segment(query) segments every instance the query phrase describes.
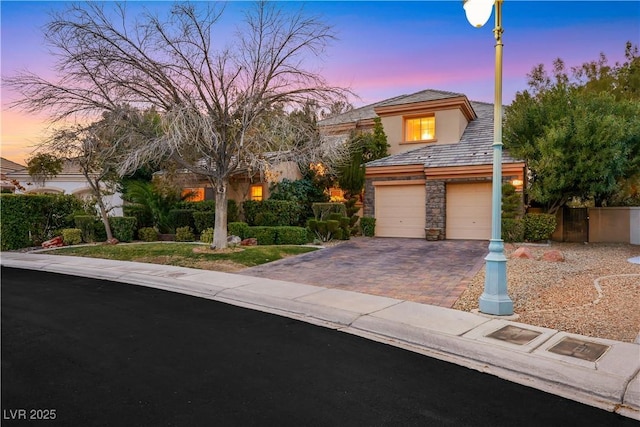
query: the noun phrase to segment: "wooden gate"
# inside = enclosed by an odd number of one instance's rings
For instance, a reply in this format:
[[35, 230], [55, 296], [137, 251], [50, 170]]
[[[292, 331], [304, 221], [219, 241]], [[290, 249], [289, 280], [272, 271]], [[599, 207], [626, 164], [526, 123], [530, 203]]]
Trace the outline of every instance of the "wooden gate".
[[588, 208], [573, 208], [563, 207], [563, 242], [576, 242], [580, 243], [589, 241], [589, 235]]

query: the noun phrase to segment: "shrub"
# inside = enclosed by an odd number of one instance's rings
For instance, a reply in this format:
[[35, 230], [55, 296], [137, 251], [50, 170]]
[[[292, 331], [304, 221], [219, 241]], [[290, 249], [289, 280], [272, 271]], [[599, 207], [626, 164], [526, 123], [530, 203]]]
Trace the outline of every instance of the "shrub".
[[[310, 177], [306, 177], [299, 180], [293, 181], [286, 179], [274, 184], [270, 187], [270, 195], [269, 200], [287, 200], [296, 202], [300, 209], [300, 218], [303, 220], [313, 215], [312, 204], [316, 202], [325, 202], [329, 200], [328, 196], [324, 191], [324, 185], [317, 183]], [[303, 225], [300, 219], [297, 225]]]
[[73, 212], [82, 211], [82, 202], [72, 195], [28, 195], [2, 194], [0, 205], [0, 230], [2, 250], [9, 250], [38, 245], [52, 237], [54, 231], [73, 227]]
[[192, 213], [195, 226], [195, 230], [200, 233], [201, 233], [206, 229], [215, 227], [215, 212], [209, 211], [195, 211]]
[[502, 218], [502, 239], [506, 242], [522, 242], [524, 239], [524, 222], [522, 219]]
[[131, 242], [134, 238], [136, 226], [136, 217], [111, 217], [109, 218], [113, 236], [121, 242]]
[[312, 208], [314, 215], [315, 219], [322, 220], [326, 220], [331, 213], [337, 213], [341, 216], [347, 216], [347, 211], [345, 205], [342, 203], [313, 203]]
[[193, 228], [189, 226], [183, 226], [185, 227], [180, 227], [176, 228], [176, 232], [175, 241], [180, 242], [191, 242], [195, 241], [195, 237], [194, 235]]
[[138, 230], [138, 236], [141, 241], [149, 242], [156, 241], [159, 239], [159, 234], [157, 230], [155, 228], [151, 227], [143, 227]]
[[141, 205], [133, 204], [125, 204], [123, 207], [123, 212], [124, 216], [131, 217], [135, 217], [137, 220], [137, 224], [139, 228], [145, 228], [154, 226], [154, 221], [153, 216], [150, 210], [145, 207]]
[[256, 238], [259, 245], [271, 245], [275, 244], [276, 238], [276, 227], [254, 226], [248, 228], [248, 233], [247, 237], [251, 238]]
[[173, 209], [169, 211], [169, 220], [171, 227], [175, 229], [185, 227], [190, 227], [193, 229], [195, 226], [194, 222], [193, 209]]
[[551, 235], [555, 230], [556, 226], [556, 219], [554, 215], [550, 214], [527, 213], [524, 217], [524, 239], [528, 241], [544, 241], [549, 239]]
[[256, 214], [254, 222], [256, 226], [277, 226], [279, 221], [276, 214], [268, 211], [263, 211], [265, 212], [260, 212]]
[[104, 224], [102, 220], [97, 218], [94, 220], [95, 240], [96, 241], [106, 241], [107, 237], [106, 230]]
[[363, 216], [360, 220], [360, 225], [362, 232], [363, 235], [369, 237], [373, 237], [375, 234], [375, 228], [376, 218], [372, 217]]
[[228, 235], [235, 235], [243, 239], [248, 238], [249, 225], [244, 222], [230, 222], [227, 227], [228, 229]]
[[81, 235], [82, 241], [86, 243], [90, 243], [96, 241], [96, 219], [94, 216], [84, 215], [78, 215], [74, 217], [75, 227], [76, 228], [81, 230]]
[[244, 201], [243, 206], [245, 221], [250, 225], [260, 225], [265, 226], [269, 225], [276, 226], [286, 226], [297, 225], [299, 222], [301, 210], [300, 206], [295, 201], [279, 200], [273, 200], [269, 199], [264, 201]]
[[211, 212], [215, 211], [215, 201], [211, 200], [205, 200], [196, 202], [190, 201], [185, 201], [179, 202], [176, 206], [177, 209], [181, 209], [192, 210], [195, 212]]
[[332, 240], [334, 238], [343, 238], [343, 232], [340, 226], [340, 221], [334, 220], [330, 220], [324, 221], [313, 219], [309, 219], [307, 222], [307, 226], [315, 235], [320, 241], [325, 242]]
[[201, 242], [210, 244], [213, 243], [214, 235], [214, 228], [208, 228], [204, 230], [203, 230], [200, 235], [200, 240]]
[[82, 230], [75, 228], [65, 228], [67, 229], [62, 229], [62, 233], [63, 241], [66, 245], [76, 245], [82, 242]]
[[285, 245], [289, 244], [296, 245], [304, 244], [308, 242], [307, 236], [307, 232], [306, 228], [302, 227], [292, 226], [281, 226], [276, 228], [276, 236], [275, 243], [281, 245]]

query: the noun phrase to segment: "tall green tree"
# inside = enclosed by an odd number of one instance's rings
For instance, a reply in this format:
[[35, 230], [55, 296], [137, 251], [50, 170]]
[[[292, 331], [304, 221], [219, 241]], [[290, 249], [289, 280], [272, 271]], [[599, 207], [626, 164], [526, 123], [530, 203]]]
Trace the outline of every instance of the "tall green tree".
[[350, 156], [338, 170], [338, 182], [340, 186], [347, 194], [346, 199], [359, 195], [362, 191], [365, 183], [365, 172], [364, 163], [389, 156], [387, 138], [380, 117], [374, 118], [374, 127], [372, 132], [360, 132], [353, 134], [347, 144], [350, 149]]
[[527, 191], [531, 199], [545, 206], [551, 214], [572, 198], [594, 201], [597, 207], [614, 200], [626, 180], [635, 180], [640, 174], [640, 105], [639, 99], [640, 87], [637, 49], [627, 45], [625, 63], [610, 67], [604, 55], [597, 61], [586, 63], [567, 72], [564, 62], [559, 59], [554, 62], [553, 75], [549, 75], [542, 65], [536, 66], [528, 76], [530, 89], [517, 94], [514, 103], [506, 109], [503, 140], [506, 148], [514, 156], [526, 160], [532, 177]]

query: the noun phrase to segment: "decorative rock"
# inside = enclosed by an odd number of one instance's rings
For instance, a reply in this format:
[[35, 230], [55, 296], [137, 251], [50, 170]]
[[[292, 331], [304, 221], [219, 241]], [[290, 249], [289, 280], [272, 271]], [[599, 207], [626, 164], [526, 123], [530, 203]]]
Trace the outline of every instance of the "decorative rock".
[[110, 245], [115, 245], [119, 243], [119, 240], [115, 238], [111, 238], [106, 241], [105, 244]]
[[240, 243], [241, 246], [256, 246], [258, 243], [256, 238], [249, 238], [242, 240]]
[[563, 255], [560, 251], [556, 250], [552, 250], [544, 253], [541, 259], [545, 261], [556, 262], [564, 262], [565, 260], [564, 256]]
[[230, 247], [235, 247], [241, 244], [242, 239], [238, 236], [232, 235], [227, 237], [227, 245]]
[[48, 248], [59, 247], [64, 246], [64, 244], [62, 236], [57, 236], [55, 237], [42, 243], [42, 247], [44, 248]]
[[531, 259], [535, 258], [534, 257], [529, 248], [525, 247], [521, 247], [517, 249], [516, 249], [511, 256], [511, 258]]

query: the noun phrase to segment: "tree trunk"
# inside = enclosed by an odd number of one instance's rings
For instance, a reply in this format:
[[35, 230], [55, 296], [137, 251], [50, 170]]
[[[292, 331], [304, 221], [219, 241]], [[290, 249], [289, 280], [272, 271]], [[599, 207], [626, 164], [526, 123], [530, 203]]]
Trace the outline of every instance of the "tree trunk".
[[214, 235], [214, 239], [211, 245], [211, 249], [222, 249], [227, 247], [227, 194], [228, 180], [225, 178], [215, 184], [215, 216]]
[[107, 242], [108, 241], [114, 238], [113, 237], [112, 231], [110, 225], [108, 214], [101, 197], [98, 197], [98, 200], [97, 200], [100, 211], [102, 221], [104, 225], [106, 233], [107, 238]]

